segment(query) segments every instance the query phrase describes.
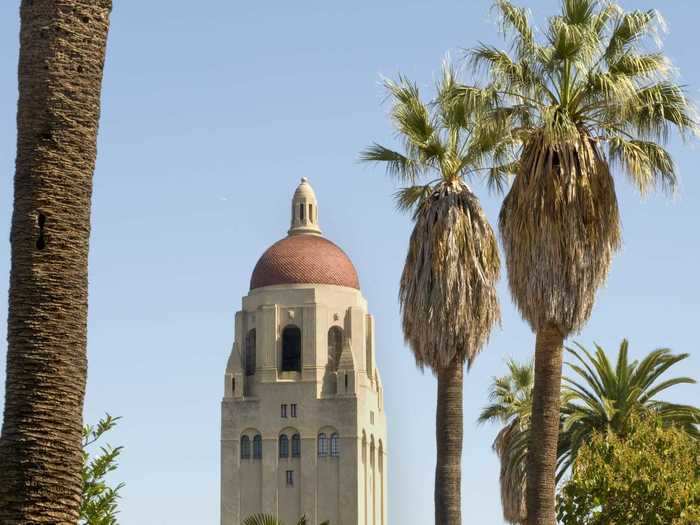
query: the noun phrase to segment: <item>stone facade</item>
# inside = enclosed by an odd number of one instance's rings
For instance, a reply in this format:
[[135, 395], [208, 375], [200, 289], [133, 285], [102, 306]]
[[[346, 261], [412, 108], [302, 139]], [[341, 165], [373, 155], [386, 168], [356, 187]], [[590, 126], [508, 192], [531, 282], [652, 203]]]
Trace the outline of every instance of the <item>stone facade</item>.
[[[276, 514], [284, 523], [294, 523], [304, 514], [312, 525], [329, 519], [331, 525], [387, 525], [387, 438], [381, 379], [375, 363], [374, 322], [360, 291], [355, 269], [341, 249], [329, 242], [304, 251], [308, 243], [290, 243], [289, 256], [276, 254], [276, 260], [261, 258], [252, 278], [250, 293], [242, 299], [242, 309], [236, 314], [234, 345], [227, 364], [222, 412], [221, 479], [221, 525], [236, 525], [255, 512]], [[295, 193], [292, 204], [292, 225], [288, 237], [320, 236], [317, 201], [305, 178]], [[321, 266], [340, 257], [348, 260], [328, 268]]]

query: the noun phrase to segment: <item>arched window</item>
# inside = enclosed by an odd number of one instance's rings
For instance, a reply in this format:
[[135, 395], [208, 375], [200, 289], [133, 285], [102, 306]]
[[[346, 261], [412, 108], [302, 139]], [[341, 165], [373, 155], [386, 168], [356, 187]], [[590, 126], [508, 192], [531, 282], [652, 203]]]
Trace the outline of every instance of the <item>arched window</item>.
[[340, 359], [342, 350], [343, 332], [341, 328], [337, 326], [332, 326], [328, 332], [328, 363], [332, 371], [334, 371], [338, 369]]
[[336, 433], [332, 433], [330, 439], [330, 455], [333, 457], [338, 457], [339, 455], [339, 441], [338, 434]]
[[256, 330], [251, 328], [246, 335], [245, 342], [245, 372], [246, 376], [250, 376], [255, 374], [256, 364]]
[[251, 451], [250, 440], [248, 436], [244, 435], [241, 439], [240, 444], [241, 447], [240, 454], [241, 459], [250, 459], [251, 455]]
[[300, 435], [297, 433], [292, 436], [291, 443], [291, 453], [292, 457], [300, 457], [301, 447], [300, 439]]
[[253, 459], [261, 459], [262, 457], [262, 441], [261, 436], [262, 435], [258, 434], [254, 436], [253, 441]]
[[279, 458], [289, 458], [289, 441], [288, 436], [284, 434], [279, 437]]
[[301, 371], [301, 331], [297, 326], [289, 325], [284, 328], [282, 335], [282, 371]]
[[325, 433], [319, 433], [318, 438], [318, 456], [323, 457], [328, 456], [328, 439]]

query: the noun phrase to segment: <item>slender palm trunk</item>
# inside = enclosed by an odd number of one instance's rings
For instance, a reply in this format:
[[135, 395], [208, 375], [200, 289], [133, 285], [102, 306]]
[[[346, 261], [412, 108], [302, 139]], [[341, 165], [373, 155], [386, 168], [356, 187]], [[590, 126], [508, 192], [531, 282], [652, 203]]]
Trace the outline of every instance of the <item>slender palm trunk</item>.
[[436, 421], [437, 460], [435, 486], [435, 525], [461, 525], [461, 462], [463, 438], [463, 370], [464, 366], [459, 357], [456, 357], [448, 368], [438, 374], [438, 385]]
[[23, 0], [21, 7], [17, 152], [11, 237], [11, 266], [9, 300], [7, 369], [4, 418], [0, 440], [0, 521], [3, 525], [34, 524], [76, 524], [82, 491], [81, 426], [86, 375], [87, 273], [92, 178], [96, 156], [96, 139], [100, 109], [100, 95], [111, 0]]
[[564, 337], [556, 326], [548, 325], [537, 331], [535, 355], [535, 371], [530, 439], [527, 460], [527, 499], [528, 525], [556, 525], [555, 499], [557, 447], [559, 434], [561, 387]]

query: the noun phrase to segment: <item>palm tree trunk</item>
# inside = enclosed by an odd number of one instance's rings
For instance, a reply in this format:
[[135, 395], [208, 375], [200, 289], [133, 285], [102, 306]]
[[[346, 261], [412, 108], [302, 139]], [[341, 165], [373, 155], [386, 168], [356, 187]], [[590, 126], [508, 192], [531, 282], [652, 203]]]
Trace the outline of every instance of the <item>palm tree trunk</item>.
[[96, 156], [96, 140], [100, 108], [100, 95], [111, 0], [22, 0], [21, 9], [16, 170], [14, 184], [14, 206], [11, 230], [11, 263], [8, 322], [8, 344], [4, 418], [0, 440], [0, 521], [3, 525], [34, 524], [76, 524], [82, 492], [81, 469], [82, 465], [81, 446], [82, 414], [87, 365], [86, 352], [87, 322], [87, 273], [92, 179]]
[[555, 525], [556, 521], [555, 500], [557, 448], [559, 436], [561, 385], [564, 337], [556, 326], [550, 324], [538, 330], [536, 338], [535, 361], [535, 374], [530, 438], [527, 461], [527, 501], [528, 525]]
[[463, 363], [457, 356], [448, 368], [438, 374], [438, 385], [436, 419], [437, 460], [435, 486], [435, 525], [461, 525], [461, 463], [463, 435]]

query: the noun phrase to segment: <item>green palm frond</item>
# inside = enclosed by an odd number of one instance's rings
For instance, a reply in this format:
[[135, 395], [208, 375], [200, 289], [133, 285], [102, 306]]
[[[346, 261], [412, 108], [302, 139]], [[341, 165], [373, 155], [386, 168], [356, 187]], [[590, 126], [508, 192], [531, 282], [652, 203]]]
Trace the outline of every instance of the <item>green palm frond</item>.
[[397, 208], [401, 211], [407, 211], [416, 210], [421, 204], [433, 191], [431, 184], [427, 184], [425, 185], [415, 185], [399, 189], [394, 195]]
[[526, 9], [515, 6], [510, 2], [506, 0], [496, 0], [493, 7], [500, 12], [501, 29], [504, 34], [508, 34], [511, 29], [514, 33], [513, 44], [518, 57], [521, 58], [536, 51], [534, 33], [529, 21], [529, 14]]
[[640, 193], [645, 194], [649, 189], [659, 186], [672, 192], [677, 187], [677, 179], [673, 159], [666, 149], [653, 142], [638, 140], [628, 140], [621, 137], [614, 137], [609, 140], [609, 155], [612, 162], [620, 165], [639, 189]]
[[425, 164], [406, 156], [401, 153], [383, 146], [379, 144], [375, 143], [360, 153], [360, 160], [366, 162], [371, 162], [384, 163], [388, 174], [403, 182], [414, 183], [422, 174], [426, 169]]
[[687, 358], [687, 354], [674, 355], [667, 349], [661, 349], [651, 352], [640, 361], [628, 362], [628, 341], [622, 340], [614, 368], [601, 346], [596, 346], [596, 351], [592, 353], [580, 345], [566, 350], [575, 358], [576, 363], [566, 363], [574, 375], [564, 377], [564, 389], [568, 398], [562, 409], [564, 416], [563, 434], [569, 443], [568, 462], [574, 461], [578, 448], [596, 431], [606, 431], [621, 435], [626, 433], [633, 416], [647, 412], [655, 414], [666, 424], [677, 425], [696, 437], [700, 420], [700, 410], [696, 407], [671, 403], [656, 399], [658, 395], [676, 385], [696, 383], [692, 378], [678, 377], [660, 381], [656, 381], [675, 364]]

